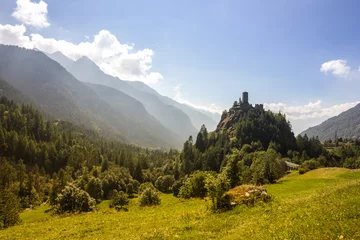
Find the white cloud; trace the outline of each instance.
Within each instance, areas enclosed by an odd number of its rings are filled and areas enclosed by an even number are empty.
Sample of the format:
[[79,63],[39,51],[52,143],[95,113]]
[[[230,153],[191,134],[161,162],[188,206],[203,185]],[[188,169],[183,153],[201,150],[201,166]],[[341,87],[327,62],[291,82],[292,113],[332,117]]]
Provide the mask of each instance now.
[[211,104],[208,106],[199,105],[195,104],[188,100],[184,99],[182,94],[180,90],[181,90],[182,84],[179,84],[175,86],[173,90],[174,90],[176,94],[174,98],[173,99],[178,102],[184,104],[188,105],[196,109],[202,110],[213,113],[222,114],[222,110],[223,111],[220,107],[215,104]]
[[133,52],[134,44],[122,44],[113,34],[106,30],[102,30],[95,36],[93,41],[87,41],[76,44],[63,40],[59,40],[52,38],[46,38],[39,34],[30,34],[30,36],[25,35],[26,31],[26,27],[22,25],[0,25],[0,44],[15,45],[31,49],[35,48],[48,53],[59,51],[71,59],[76,60],[82,56],[86,56],[92,60],[106,73],[121,78],[119,79],[134,81],[141,81],[148,84],[153,84],[164,78],[159,72],[151,72],[152,64],[152,58],[154,55],[154,51],[150,49],[144,49]]
[[40,2],[36,3],[37,2],[32,2],[29,0],[18,0],[16,1],[17,7],[13,13],[12,16],[23,23],[23,24],[33,26],[39,28],[45,28],[50,26],[50,24],[47,19],[47,3],[41,0]]
[[334,76],[342,78],[347,78],[349,75],[350,71],[350,67],[348,65],[347,67],[347,62],[346,60],[342,60],[338,59],[340,60],[333,60],[326,62],[321,65],[320,71],[326,73],[331,72]]
[[323,103],[319,100],[314,103],[311,102],[307,104],[300,106],[290,106],[286,104],[282,103],[268,103],[264,104],[264,107],[274,112],[280,112],[285,113],[289,120],[302,120],[320,118],[327,117],[327,118],[335,116],[355,106],[360,103],[360,101],[341,104],[335,105],[328,107],[323,107],[321,104]]
[[29,37],[24,35],[26,31],[26,27],[22,25],[14,25],[16,26],[8,25],[1,25],[0,23],[0,43],[7,45],[15,45],[26,48],[31,48],[33,47]]

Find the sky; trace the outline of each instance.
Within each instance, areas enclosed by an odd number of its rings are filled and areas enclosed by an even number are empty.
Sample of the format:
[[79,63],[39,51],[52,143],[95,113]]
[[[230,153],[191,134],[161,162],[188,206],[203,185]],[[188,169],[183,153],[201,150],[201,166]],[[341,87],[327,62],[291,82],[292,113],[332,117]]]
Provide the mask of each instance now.
[[250,103],[264,103],[266,108],[276,112],[280,111],[286,114],[291,123],[296,134],[360,103],[359,91],[360,87],[360,34],[358,30],[360,1],[345,1],[309,0],[295,1],[279,0],[275,1],[209,0],[174,1],[160,0],[147,1],[93,0],[46,0],[42,1],[20,0],[1,0],[0,17],[0,43],[41,50],[50,53],[59,51],[74,60],[87,55],[105,72],[124,80],[142,81],[160,93],[197,108],[218,113],[231,107],[232,103],[240,97],[243,91],[248,91]]

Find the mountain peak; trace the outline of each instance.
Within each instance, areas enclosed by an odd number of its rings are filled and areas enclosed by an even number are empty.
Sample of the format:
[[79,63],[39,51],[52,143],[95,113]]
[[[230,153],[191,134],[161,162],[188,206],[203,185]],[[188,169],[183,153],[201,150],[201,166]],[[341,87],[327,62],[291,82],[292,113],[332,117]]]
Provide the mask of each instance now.
[[51,54],[45,54],[53,60],[57,62],[65,68],[72,64],[74,61],[66,56],[61,52],[59,51],[57,51]]
[[79,58],[76,62],[79,62],[88,64],[92,64],[96,65],[95,62],[94,62],[89,58],[87,56],[83,56]]

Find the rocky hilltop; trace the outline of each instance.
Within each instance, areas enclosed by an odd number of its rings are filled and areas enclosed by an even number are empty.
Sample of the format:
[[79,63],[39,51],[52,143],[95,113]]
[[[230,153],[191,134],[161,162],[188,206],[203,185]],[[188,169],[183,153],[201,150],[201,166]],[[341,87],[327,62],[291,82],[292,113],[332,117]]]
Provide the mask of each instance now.
[[257,104],[253,105],[249,103],[248,97],[248,93],[244,92],[239,100],[234,102],[233,106],[228,111],[224,111],[220,121],[215,132],[219,134],[226,135],[230,140],[232,146],[239,147],[245,144],[250,144],[253,142],[260,142],[266,150],[271,142],[276,143],[279,151],[285,153],[287,150],[294,149],[296,144],[294,134],[291,129],[291,125],[286,119],[285,115],[279,113],[275,114],[270,111],[265,111],[262,104]]

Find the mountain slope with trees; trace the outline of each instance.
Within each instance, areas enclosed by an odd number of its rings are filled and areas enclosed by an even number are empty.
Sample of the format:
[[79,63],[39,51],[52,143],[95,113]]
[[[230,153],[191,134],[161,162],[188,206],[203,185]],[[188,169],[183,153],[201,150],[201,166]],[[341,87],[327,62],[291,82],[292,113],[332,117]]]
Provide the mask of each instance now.
[[333,117],[314,127],[308,129],[301,133],[301,135],[306,135],[310,137],[317,136],[321,141],[325,141],[330,139],[335,140],[335,138],[352,139],[356,139],[360,138],[360,103],[354,107],[342,113],[337,116]]
[[133,119],[131,119],[124,113],[117,112],[105,101],[98,96],[93,89],[77,79],[58,63],[52,60],[43,53],[38,51],[28,50],[16,47],[0,45],[0,53],[2,57],[0,60],[0,78],[4,79],[21,92],[33,99],[39,110],[54,119],[69,121],[77,125],[82,125],[90,129],[94,129],[103,135],[107,135],[113,137],[119,137],[124,140],[145,146],[156,147],[163,147],[178,146],[179,142],[175,142],[171,136],[164,139],[160,137],[141,130]]

